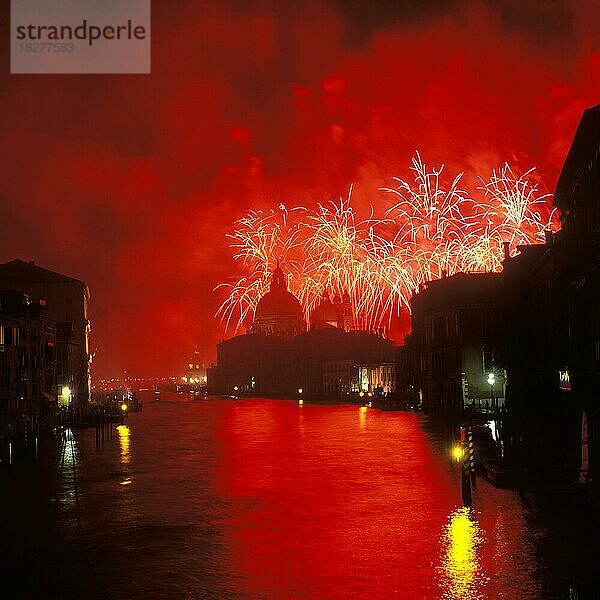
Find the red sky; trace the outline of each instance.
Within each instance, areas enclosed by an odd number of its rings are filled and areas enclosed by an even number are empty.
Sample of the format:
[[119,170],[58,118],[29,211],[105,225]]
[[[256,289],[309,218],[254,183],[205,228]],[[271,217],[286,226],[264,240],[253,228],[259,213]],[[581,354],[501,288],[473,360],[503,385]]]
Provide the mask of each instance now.
[[222,298],[212,288],[234,272],[225,234],[247,208],[265,208],[279,203],[312,205],[345,194],[353,181],[358,205],[383,203],[379,188],[396,175],[407,176],[410,158],[418,147],[428,164],[445,162],[450,170],[484,174],[506,161],[526,169],[535,165],[551,192],[583,109],[600,103],[600,12],[594,0],[384,1],[343,0],[154,2],[152,12],[152,75],[9,75],[8,1],[1,6],[2,44],[0,139],[0,262],[19,257],[87,281],[91,289],[92,347],[99,347],[93,374],[99,377],[122,373],[145,375],[180,373],[195,346],[209,363],[222,330],[213,315]]

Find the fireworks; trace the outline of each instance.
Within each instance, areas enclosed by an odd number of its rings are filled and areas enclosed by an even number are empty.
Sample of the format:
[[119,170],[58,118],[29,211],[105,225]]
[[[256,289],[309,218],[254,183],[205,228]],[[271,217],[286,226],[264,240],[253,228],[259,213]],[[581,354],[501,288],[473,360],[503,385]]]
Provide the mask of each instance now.
[[518,245],[544,242],[544,231],[558,229],[556,212],[548,210],[547,195],[539,194],[534,168],[518,176],[508,164],[495,171],[470,194],[461,188],[462,174],[446,181],[443,167],[428,169],[418,152],[412,162],[413,181],[394,178],[394,187],[381,189],[384,197],[394,200],[380,219],[372,211],[367,219],[359,219],[352,206],[352,187],[347,198],[311,210],[301,207],[289,209],[283,204],[269,211],[252,211],[235,223],[236,227],[230,236],[235,259],[244,274],[233,282],[221,284],[218,288],[226,291],[227,296],[217,312],[227,327],[236,330],[249,323],[259,300],[268,291],[270,275],[278,262],[284,264],[288,278],[288,289],[302,302],[308,316],[326,290],[332,294],[348,293],[355,309],[357,326],[372,330],[388,326],[393,315],[403,307],[409,308],[410,297],[425,282],[458,272],[497,271],[501,268],[504,242],[513,252]]

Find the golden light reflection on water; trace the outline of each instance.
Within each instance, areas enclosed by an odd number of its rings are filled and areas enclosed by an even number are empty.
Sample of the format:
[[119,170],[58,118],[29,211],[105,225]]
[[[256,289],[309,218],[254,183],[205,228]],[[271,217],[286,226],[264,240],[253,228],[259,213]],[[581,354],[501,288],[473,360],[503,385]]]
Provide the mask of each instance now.
[[72,430],[69,428],[64,431],[64,437],[62,441],[61,474],[60,483],[61,481],[61,502],[71,506],[76,506],[78,501],[78,487],[77,485],[79,473],[79,456],[78,441]]
[[485,580],[477,554],[477,548],[482,543],[481,531],[477,523],[473,518],[471,509],[463,507],[454,511],[450,516],[449,522],[445,529],[443,538],[444,548],[444,554],[442,567],[445,576],[443,582],[444,591],[443,598],[452,599],[471,600],[483,598],[481,587]]
[[367,406],[361,406],[359,409],[359,424],[361,429],[362,429],[366,428],[366,424]]
[[123,464],[128,464],[130,461],[129,447],[130,443],[130,432],[128,427],[124,425],[117,426],[117,431],[119,436],[120,452],[120,462]]

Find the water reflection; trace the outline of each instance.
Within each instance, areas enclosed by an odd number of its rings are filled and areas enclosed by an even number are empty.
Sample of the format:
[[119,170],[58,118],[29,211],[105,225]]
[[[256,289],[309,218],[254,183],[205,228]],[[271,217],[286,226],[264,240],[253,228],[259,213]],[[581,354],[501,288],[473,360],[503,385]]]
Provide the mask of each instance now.
[[128,427],[124,425],[120,425],[116,428],[119,436],[120,452],[120,460],[121,464],[128,464],[130,461],[129,447],[130,443],[130,431]]
[[359,409],[359,424],[361,429],[365,429],[366,428],[366,424],[367,406],[361,406]]
[[471,509],[463,507],[456,510],[450,515],[450,519],[445,529],[443,540],[445,551],[445,555],[443,559],[443,569],[445,576],[443,583],[445,589],[444,598],[453,599],[474,599],[483,598],[480,587],[484,580],[477,552],[478,546],[482,543],[481,532],[477,522],[473,518]]
[[72,430],[68,428],[63,431],[61,465],[60,463],[61,502],[68,506],[75,506],[78,501],[78,442]]
[[77,441],[74,435],[72,430],[69,428],[64,431],[63,450],[63,458],[62,456],[63,465],[72,471],[75,467],[77,461],[76,448]]
[[[115,426],[116,434],[98,446],[92,430],[82,430],[75,441],[68,432],[63,467],[48,492],[60,498],[40,515],[41,531],[56,531],[57,535],[44,549],[47,562],[24,550],[7,564],[11,566],[31,555],[28,571],[63,587],[64,556],[68,561],[72,597],[53,591],[35,597],[67,597],[105,600],[119,589],[118,597],[134,600],[196,598],[417,598],[530,600],[557,597],[545,553],[548,536],[534,508],[523,507],[523,499],[512,490],[497,490],[481,479],[473,492],[474,512],[460,507],[460,479],[457,467],[449,461],[447,439],[428,433],[429,421],[419,414],[402,412],[383,413],[367,406],[347,405],[330,406],[263,399],[206,399],[197,402],[165,392],[157,403],[151,390],[143,412],[129,415],[127,425]],[[566,596],[565,579],[573,570],[575,544],[569,544],[568,563],[561,567],[561,598]],[[35,548],[38,539],[31,535],[21,543]],[[0,495],[7,503],[15,504],[7,494]],[[24,498],[41,497],[28,491]],[[21,515],[38,514],[32,509]]]
[[299,435],[301,440],[304,440],[305,436],[304,412],[303,407],[303,402],[301,398],[298,403],[301,410],[298,410],[298,416],[299,418],[298,423],[298,427]]

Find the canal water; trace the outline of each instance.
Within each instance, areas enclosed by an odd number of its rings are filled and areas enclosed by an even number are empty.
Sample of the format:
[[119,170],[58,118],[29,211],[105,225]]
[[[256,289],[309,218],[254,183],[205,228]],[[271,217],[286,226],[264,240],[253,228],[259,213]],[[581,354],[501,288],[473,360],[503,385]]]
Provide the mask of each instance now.
[[97,446],[94,429],[68,435],[63,452],[54,451],[51,443],[42,443],[40,463],[2,473],[1,518],[3,533],[1,554],[2,598],[160,599],[233,598],[432,598],[455,599],[500,598],[582,598],[596,575],[598,551],[590,545],[594,528],[586,516],[541,503],[534,494],[497,489],[479,478],[470,510],[462,507],[459,473],[446,443],[425,416],[403,412],[383,412],[351,405],[333,406],[314,405],[282,400],[201,398],[163,393],[159,402],[147,395],[143,412],[129,415],[124,425],[115,426],[113,437]]

